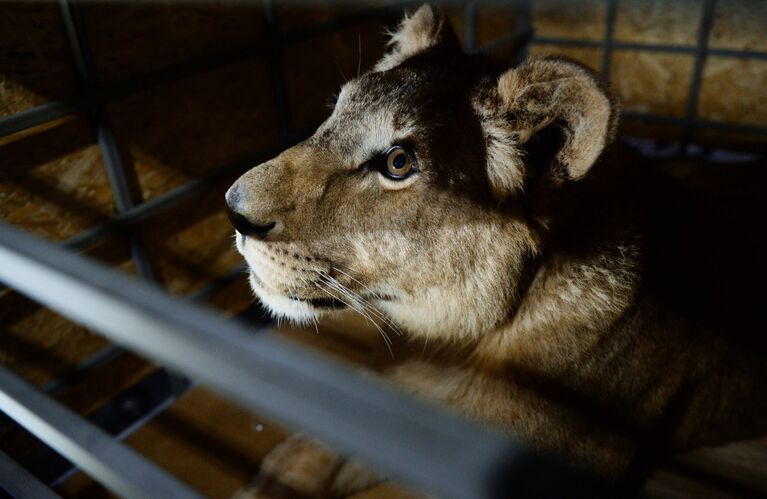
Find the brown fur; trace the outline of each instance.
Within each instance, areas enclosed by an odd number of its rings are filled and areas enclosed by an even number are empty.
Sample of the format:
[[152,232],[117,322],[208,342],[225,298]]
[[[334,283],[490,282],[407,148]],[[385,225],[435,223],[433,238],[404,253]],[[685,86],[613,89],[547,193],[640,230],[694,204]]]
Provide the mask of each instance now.
[[[386,374],[412,392],[447,404],[477,419],[510,431],[541,450],[612,479],[641,474],[642,468],[667,452],[757,435],[767,428],[767,392],[758,386],[767,373],[763,356],[748,334],[764,331],[763,319],[751,320],[752,302],[734,299],[734,291],[755,292],[739,286],[710,246],[728,227],[709,217],[698,227],[683,216],[685,196],[663,178],[631,167],[624,156],[596,161],[615,134],[616,104],[587,69],[562,59],[529,60],[512,69],[492,59],[463,55],[445,19],[426,6],[407,18],[392,36],[392,48],[375,70],[345,84],[332,114],[311,138],[245,174],[228,192],[228,205],[257,225],[277,224],[264,240],[238,236],[238,246],[250,265],[253,290],[274,313],[307,322],[340,303],[392,323],[419,344],[419,355],[401,358]],[[375,481],[375,476],[299,436],[282,443],[263,468],[284,486],[311,495],[348,494]],[[404,180],[394,181],[361,165],[393,144],[408,144],[415,153],[418,172]],[[732,287],[722,297],[705,297],[705,291],[721,291],[713,277],[723,277]],[[763,280],[764,264],[748,270]]]

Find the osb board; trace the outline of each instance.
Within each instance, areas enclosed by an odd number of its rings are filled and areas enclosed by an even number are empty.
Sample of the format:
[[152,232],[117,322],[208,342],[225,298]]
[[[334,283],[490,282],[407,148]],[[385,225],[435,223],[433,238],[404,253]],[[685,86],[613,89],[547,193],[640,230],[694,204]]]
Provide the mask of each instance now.
[[605,0],[537,0],[532,3],[531,13],[532,21],[536,36],[545,37],[555,37],[571,39],[601,40],[604,36],[606,4]]
[[767,2],[759,0],[725,0],[727,1],[717,1],[713,23],[709,39],[709,46],[719,48],[757,50],[767,50],[767,31],[765,27],[767,23]]
[[274,90],[266,56],[257,56],[252,59],[228,65],[218,69],[141,92],[112,103],[109,107],[117,138],[130,155],[144,200],[149,200],[189,180],[212,172],[276,142],[277,134]]
[[697,34],[703,6],[703,0],[623,0],[618,3],[614,28],[614,39],[619,41],[649,43],[660,43],[689,46],[695,45],[697,41]]
[[654,53],[639,51],[616,50],[612,53],[610,77],[611,87],[621,99],[623,109],[634,111],[648,112],[671,116],[683,116],[688,97],[693,60],[691,56],[680,54]]
[[265,30],[265,18],[262,2],[236,2],[232,1],[200,2],[177,2],[168,0],[149,2],[95,2],[84,5],[83,12],[98,74],[102,80],[117,80],[154,71],[255,43],[264,38]]
[[710,56],[705,63],[698,105],[698,116],[703,119],[748,125],[767,126],[767,94],[764,90],[767,86],[767,60],[745,59],[738,59]]
[[379,20],[356,25],[318,39],[313,39],[291,45],[285,49],[285,64],[288,94],[292,116],[295,126],[300,129],[316,125],[330,114],[327,104],[328,97],[339,91],[340,86],[347,80],[356,76],[359,71],[369,70],[384,52],[385,38],[381,32],[381,25]]
[[220,186],[179,205],[146,223],[144,231],[156,276],[168,291],[174,294],[186,294],[230,270],[242,262],[242,257],[235,251],[233,243],[233,230],[223,209],[225,192],[228,182]]
[[0,362],[17,373],[31,383],[39,385],[61,375],[92,354],[98,351],[107,344],[103,339],[57,314],[41,307],[36,303],[18,294],[7,291],[0,295]]
[[101,220],[113,213],[112,196],[98,147],[93,143],[94,132],[84,119],[68,119],[34,134],[20,134],[0,139],[0,219],[52,240],[61,240],[73,235]]
[[570,58],[583,64],[595,71],[599,71],[601,63],[601,49],[586,47],[568,47],[557,45],[535,43],[530,45],[528,52],[530,56],[562,56]]
[[514,4],[492,3],[485,5],[481,3],[477,7],[475,35],[477,47],[482,47],[500,38],[513,33],[516,29],[516,25],[517,19],[513,10]]
[[63,30],[57,2],[42,3],[34,2],[0,2],[0,116],[10,115],[30,108],[50,100],[62,99],[73,95],[76,90],[76,76],[72,66],[70,52]]

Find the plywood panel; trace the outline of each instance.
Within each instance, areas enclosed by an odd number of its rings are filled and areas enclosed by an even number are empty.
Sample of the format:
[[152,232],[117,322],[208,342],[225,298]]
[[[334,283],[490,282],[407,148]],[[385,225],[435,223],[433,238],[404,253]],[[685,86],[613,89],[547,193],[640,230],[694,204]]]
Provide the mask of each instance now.
[[67,119],[32,134],[20,133],[0,140],[0,219],[52,240],[62,240],[109,216],[113,212],[112,197],[98,147],[94,143],[94,132],[84,119]]
[[698,116],[704,119],[742,124],[767,126],[767,94],[763,89],[767,88],[767,60],[745,59],[736,59],[712,56],[707,58],[704,68],[698,104]]
[[604,30],[606,10],[606,2],[602,0],[536,0],[532,5],[531,14],[536,36],[549,37],[557,37],[571,39],[601,40],[604,36]]
[[263,39],[266,31],[264,14],[261,2],[176,2],[169,0],[151,2],[91,2],[82,7],[99,77],[106,81],[123,79],[153,71],[252,44]]
[[709,38],[710,46],[718,48],[759,50],[767,50],[767,31],[765,27],[767,23],[767,3],[759,0],[728,0],[717,2],[712,28]]
[[697,40],[697,33],[701,17],[703,4],[703,0],[685,0],[681,1],[659,0],[623,0],[618,3],[614,31],[614,38],[619,41],[649,43],[660,43],[689,46],[695,45]]
[[57,2],[0,2],[0,116],[13,114],[30,108],[50,100],[55,100],[73,96],[76,91],[76,76],[71,62],[70,53],[63,30]]
[[358,25],[319,39],[308,40],[288,47],[285,52],[288,95],[295,126],[301,129],[315,125],[331,114],[326,102],[333,93],[337,93],[341,85],[347,80],[356,76],[358,70],[363,71],[371,68],[383,53],[386,38],[381,32],[381,26],[379,20]]
[[691,56],[676,54],[654,53],[623,50],[615,50],[612,57],[611,70],[611,86],[621,99],[624,109],[635,111],[648,112],[672,116],[683,116],[686,105],[693,61]]
[[202,176],[276,142],[277,136],[274,90],[265,57],[257,57],[252,60],[232,64],[210,72],[145,91],[112,103],[109,108],[118,138],[127,150],[137,175],[143,199],[149,200],[195,177]]

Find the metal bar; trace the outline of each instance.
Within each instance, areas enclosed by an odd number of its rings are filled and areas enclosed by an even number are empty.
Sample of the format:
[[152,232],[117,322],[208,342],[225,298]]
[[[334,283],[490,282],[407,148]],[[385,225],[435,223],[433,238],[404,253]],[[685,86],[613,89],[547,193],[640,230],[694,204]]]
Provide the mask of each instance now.
[[12,115],[6,116],[0,118],[0,138],[41,125],[69,115],[78,111],[78,105],[72,102],[58,101],[52,101]]
[[[228,51],[203,57],[174,66],[105,85],[101,88],[91,90],[105,101],[122,98],[153,87],[186,78],[263,54],[269,47],[267,40],[261,40]],[[50,102],[16,114],[0,118],[0,137],[6,136],[78,112],[83,104],[78,98],[71,101],[58,101]],[[285,47],[315,38],[393,12],[413,2],[394,2],[385,6],[319,23],[309,28],[283,34],[281,40]]]
[[[152,372],[108,401],[88,416],[89,421],[118,440],[123,440],[167,409],[192,386],[188,381],[161,368]],[[48,448],[43,448],[33,456],[31,470],[52,488],[60,486],[79,469],[65,458]]]
[[60,497],[28,471],[0,450],[0,496],[4,492],[13,498],[38,499],[55,499]]
[[738,58],[761,59],[767,59],[767,52],[761,51],[742,50],[708,47],[708,54],[711,56],[716,56]]
[[239,160],[222,168],[218,169],[208,176],[194,179],[167,192],[117,215],[108,221],[88,229],[66,240],[61,244],[66,248],[82,250],[99,241],[109,234],[127,227],[138,224],[152,217],[169,209],[196,194],[205,191],[217,182],[227,177],[241,173],[254,166],[272,157],[287,146],[281,145],[268,148],[258,153]]
[[515,65],[519,64],[527,58],[528,54],[528,50],[530,42],[534,35],[534,31],[531,18],[532,12],[531,0],[517,0],[515,3],[515,34],[518,35],[516,40],[511,40],[512,43],[519,42],[521,46],[513,62]]
[[[220,391],[226,396],[287,425],[302,428],[346,452],[354,453],[388,474],[445,497],[467,498],[506,497],[510,490],[500,485],[511,485],[520,497],[557,497],[574,492],[594,495],[589,481],[527,451],[513,441],[490,430],[480,429],[421,402],[413,401],[380,382],[368,379],[272,335],[256,335],[234,321],[224,320],[186,302],[171,297],[157,289],[124,276],[8,226],[0,224],[0,278],[32,298],[102,334],[109,339]],[[543,483],[533,471],[558,474],[556,483]]]
[[[59,0],[59,6],[67,38],[71,48],[92,120],[96,129],[96,137],[108,177],[113,196],[115,207],[118,214],[133,208],[133,202],[120,150],[115,137],[103,102],[96,92],[98,85],[97,73],[82,19],[75,3],[69,0]],[[138,274],[148,281],[154,281],[152,269],[140,233],[136,231],[128,231],[131,257]]]
[[108,364],[114,360],[125,351],[116,345],[110,344],[91,355],[59,377],[44,384],[41,388],[47,394],[54,396],[83,378],[92,371]]
[[477,10],[477,4],[476,0],[464,0],[464,7],[463,19],[464,25],[464,50],[469,53],[476,51]]
[[[160,70],[106,85],[105,88],[95,90],[106,100],[120,99],[152,87],[186,78],[252,57],[262,54],[266,49],[267,41],[259,41],[225,52],[204,57]],[[44,104],[23,112],[0,118],[0,138],[77,112],[82,104],[78,101],[57,101]],[[283,43],[287,46],[314,38],[397,10],[411,2],[397,2],[390,5],[320,23],[310,28],[287,33],[282,36]],[[665,44],[623,42],[613,40],[613,49],[694,54],[696,47]],[[551,37],[534,37],[530,43],[534,43],[599,48],[604,43],[600,41]],[[767,59],[767,52],[763,51],[744,50],[720,48],[708,48],[708,55],[713,56],[753,59]],[[524,32],[530,29],[529,14],[529,0],[519,0],[515,4],[520,14],[517,32]],[[520,37],[516,33],[503,36],[477,49],[482,52],[487,52],[500,46],[518,41]]]
[[[694,120],[692,124],[694,129],[712,129],[741,134],[763,136],[767,135],[767,127],[756,126],[725,122],[721,122],[706,120]],[[641,121],[651,123],[674,125],[680,126],[685,124],[684,118],[632,111],[621,111],[621,119]]]
[[699,91],[704,67],[707,55],[708,38],[713,22],[716,0],[705,0],[704,3],[699,27],[697,44],[695,48],[695,56],[684,119],[680,140],[683,150],[685,149],[690,140],[697,112],[697,106],[699,98]]
[[605,20],[605,28],[604,39],[602,45],[602,55],[600,68],[600,72],[603,80],[608,84],[610,80],[610,68],[613,45],[613,35],[617,9],[618,0],[608,0],[607,2]]
[[156,467],[134,451],[117,442],[104,432],[44,395],[20,379],[5,367],[0,366],[0,409],[40,439],[77,465],[96,480],[118,495],[131,498],[166,497],[177,497],[190,498],[200,497],[178,481]]
[[204,286],[190,293],[186,298],[193,301],[202,302],[207,301],[220,291],[239,279],[245,279],[247,266],[244,264],[239,264],[225,273],[219,276]]
[[[697,50],[695,46],[684,46],[668,44],[660,44],[633,42],[626,42],[613,40],[612,47],[614,49],[637,51],[660,52],[690,54],[695,54]],[[596,40],[576,39],[553,37],[540,37],[536,36],[530,42],[534,43],[577,47],[598,48],[605,42]],[[749,59],[767,59],[767,52],[718,48],[708,48],[707,53],[711,56],[716,56]],[[491,44],[495,44],[503,38],[503,36],[496,41],[490,42]]]
[[[210,175],[192,180],[163,194],[149,200],[113,217],[107,221],[84,230],[60,243],[63,247],[74,250],[84,250],[111,234],[128,230],[132,227],[175,206],[185,200],[208,189],[222,179],[239,174],[256,165],[276,155],[291,144],[287,143],[265,149],[257,153],[243,158],[215,171]],[[297,134],[299,139],[307,134],[304,130]],[[6,289],[0,282],[0,291]]]
[[546,37],[534,36],[531,41],[531,43],[549,44],[558,45],[563,45],[577,47],[590,47],[597,48],[602,47],[603,41],[596,40],[568,39],[552,37]]

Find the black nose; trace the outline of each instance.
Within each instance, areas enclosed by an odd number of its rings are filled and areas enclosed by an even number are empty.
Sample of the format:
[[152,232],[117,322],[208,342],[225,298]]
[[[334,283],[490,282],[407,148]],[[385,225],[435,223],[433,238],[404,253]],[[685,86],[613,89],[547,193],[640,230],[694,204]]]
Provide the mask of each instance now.
[[234,211],[228,207],[227,210],[229,219],[236,230],[245,236],[255,237],[263,240],[275,226],[275,221],[266,225],[258,225],[253,223],[244,216]]

